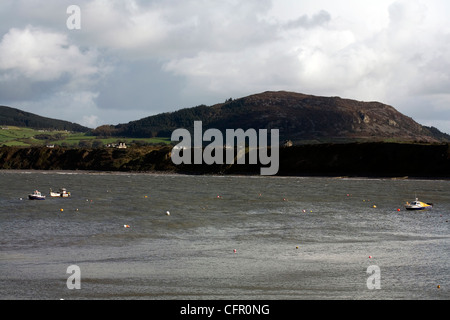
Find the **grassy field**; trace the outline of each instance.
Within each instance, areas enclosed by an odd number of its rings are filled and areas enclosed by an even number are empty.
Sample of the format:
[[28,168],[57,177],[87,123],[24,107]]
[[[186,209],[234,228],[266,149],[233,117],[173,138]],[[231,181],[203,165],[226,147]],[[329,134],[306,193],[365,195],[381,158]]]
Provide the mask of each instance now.
[[167,144],[171,142],[169,138],[121,138],[117,137],[103,138],[93,136],[83,133],[72,133],[65,131],[53,131],[37,130],[28,128],[8,126],[0,129],[0,146],[25,146],[23,147],[52,145],[59,146],[76,147],[80,146],[99,147],[121,142],[128,144],[126,145],[137,144]]

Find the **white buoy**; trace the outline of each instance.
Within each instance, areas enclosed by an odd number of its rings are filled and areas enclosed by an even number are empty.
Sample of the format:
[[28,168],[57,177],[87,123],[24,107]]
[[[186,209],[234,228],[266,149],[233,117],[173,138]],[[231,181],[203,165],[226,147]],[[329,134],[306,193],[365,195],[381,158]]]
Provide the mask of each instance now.
[[170,212],[168,211],[166,211],[166,215],[169,216],[170,216]]

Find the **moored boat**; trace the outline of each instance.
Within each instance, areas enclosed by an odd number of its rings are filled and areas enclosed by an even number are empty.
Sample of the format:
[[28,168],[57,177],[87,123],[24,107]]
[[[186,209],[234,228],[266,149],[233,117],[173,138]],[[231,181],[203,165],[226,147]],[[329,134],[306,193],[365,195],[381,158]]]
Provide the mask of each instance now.
[[53,197],[70,197],[70,192],[67,192],[66,188],[62,188],[57,192],[53,192],[51,188],[50,191],[50,196]]
[[36,190],[32,193],[34,194],[29,194],[28,196],[30,200],[45,200],[45,195],[43,195],[37,190]]
[[409,202],[408,201],[405,205],[406,210],[425,210],[430,209],[434,206],[433,205],[432,203],[426,203],[418,200],[418,198],[416,198],[415,201]]

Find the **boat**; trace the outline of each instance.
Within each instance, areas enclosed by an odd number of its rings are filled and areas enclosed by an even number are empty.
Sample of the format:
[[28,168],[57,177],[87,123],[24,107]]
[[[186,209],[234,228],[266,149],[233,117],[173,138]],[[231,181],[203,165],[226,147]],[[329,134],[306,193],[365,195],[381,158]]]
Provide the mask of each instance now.
[[50,196],[53,197],[70,197],[70,192],[66,192],[68,191],[64,188],[62,188],[58,191],[60,192],[53,192],[51,188],[50,191]]
[[415,201],[410,202],[406,202],[405,206],[406,210],[425,210],[430,209],[434,206],[433,205],[432,203],[426,203],[418,200],[418,198],[416,198]]
[[45,195],[43,195],[37,190],[36,190],[32,193],[34,194],[29,194],[28,196],[30,200],[45,200]]

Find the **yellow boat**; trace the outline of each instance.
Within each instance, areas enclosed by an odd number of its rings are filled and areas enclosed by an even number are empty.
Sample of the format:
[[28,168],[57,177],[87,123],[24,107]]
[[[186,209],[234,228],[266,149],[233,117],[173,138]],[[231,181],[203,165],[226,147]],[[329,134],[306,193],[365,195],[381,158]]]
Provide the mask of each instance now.
[[430,209],[434,206],[433,205],[432,203],[426,203],[418,200],[418,198],[415,199],[417,200],[410,202],[412,203],[407,202],[405,205],[406,210],[425,210]]

